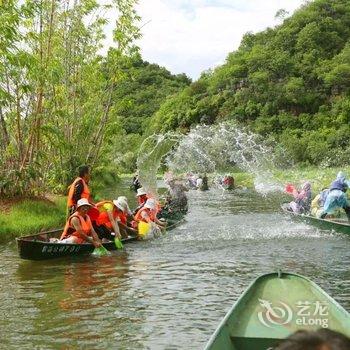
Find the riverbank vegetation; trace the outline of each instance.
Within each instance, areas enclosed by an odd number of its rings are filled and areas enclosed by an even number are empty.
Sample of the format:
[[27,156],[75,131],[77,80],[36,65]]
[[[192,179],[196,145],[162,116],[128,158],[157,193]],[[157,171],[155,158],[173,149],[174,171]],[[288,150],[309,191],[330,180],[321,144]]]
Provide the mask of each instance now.
[[[95,181],[106,186],[105,180],[117,180],[116,174],[124,170],[133,171],[138,146],[142,140],[140,135],[145,122],[158,108],[167,95],[174,93],[191,83],[185,75],[174,76],[159,66],[142,61],[134,41],[140,37],[139,18],[134,9],[137,0],[112,0],[103,3],[89,0],[69,1],[44,0],[40,1],[31,0],[1,1],[0,7],[0,196],[38,196],[48,192],[65,193],[68,185],[75,175],[78,166],[87,162],[94,169]],[[103,57],[100,53],[105,38],[104,29],[108,22],[103,14],[112,9],[119,14],[113,32],[114,46]]]

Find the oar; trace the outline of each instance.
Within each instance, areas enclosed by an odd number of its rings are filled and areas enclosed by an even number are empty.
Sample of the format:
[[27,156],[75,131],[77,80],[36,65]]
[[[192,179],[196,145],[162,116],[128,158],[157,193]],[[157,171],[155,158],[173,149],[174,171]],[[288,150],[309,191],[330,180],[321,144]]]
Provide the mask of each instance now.
[[99,247],[95,248],[92,254],[93,255],[97,256],[101,256],[110,255],[110,252],[102,245]]
[[123,245],[120,239],[116,236],[115,235],[114,242],[117,249],[123,249]]

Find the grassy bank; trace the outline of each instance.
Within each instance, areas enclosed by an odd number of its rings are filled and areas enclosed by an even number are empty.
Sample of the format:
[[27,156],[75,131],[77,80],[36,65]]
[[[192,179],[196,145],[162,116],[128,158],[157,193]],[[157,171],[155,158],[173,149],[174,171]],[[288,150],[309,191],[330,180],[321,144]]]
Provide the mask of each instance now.
[[303,168],[299,169],[276,171],[274,175],[276,179],[283,184],[290,183],[301,186],[304,181],[310,181],[312,185],[312,191],[314,195],[315,195],[324,188],[329,187],[332,181],[334,181],[339,171],[343,171],[347,178],[350,179],[350,167],[336,168],[322,168],[311,167],[307,168]]
[[0,215],[0,242],[2,243],[19,236],[38,232],[43,230],[62,227],[64,225],[66,214],[66,197],[55,197],[51,200],[43,199],[30,199],[18,200],[12,203],[8,202],[2,205],[2,209]]

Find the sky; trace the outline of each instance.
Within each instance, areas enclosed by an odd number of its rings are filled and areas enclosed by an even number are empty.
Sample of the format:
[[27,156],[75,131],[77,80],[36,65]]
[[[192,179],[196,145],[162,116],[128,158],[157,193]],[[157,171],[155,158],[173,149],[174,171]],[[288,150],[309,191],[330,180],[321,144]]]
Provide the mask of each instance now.
[[[142,39],[137,42],[144,60],[164,66],[174,74],[185,73],[190,77],[195,80],[199,77],[201,72],[224,63],[226,56],[231,52],[237,49],[243,36],[247,32],[255,33],[281,23],[275,16],[276,12],[283,7],[290,15],[306,1],[302,0],[160,0],[139,0],[136,10],[142,18],[141,25]],[[107,27],[107,35],[106,46],[112,45],[109,32]],[[110,15],[111,19],[116,16]]]

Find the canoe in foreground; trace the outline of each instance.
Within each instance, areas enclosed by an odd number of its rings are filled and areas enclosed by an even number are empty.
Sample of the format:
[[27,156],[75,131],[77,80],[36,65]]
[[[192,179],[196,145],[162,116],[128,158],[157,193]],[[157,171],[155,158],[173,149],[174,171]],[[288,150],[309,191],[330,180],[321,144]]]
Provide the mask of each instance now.
[[316,330],[320,328],[328,328],[350,336],[350,315],[334,300],[317,285],[303,276],[287,273],[270,273],[257,278],[240,297],[227,314],[207,344],[206,350],[265,350],[278,344],[282,338],[283,339],[300,329],[311,330]]
[[[16,238],[20,258],[32,260],[42,260],[67,256],[74,256],[92,253],[94,249],[93,245],[89,243],[78,244],[50,242],[50,238],[59,238],[62,233],[62,229],[50,231]],[[114,242],[110,241],[102,244],[106,249],[111,251],[117,249]],[[126,239],[122,239],[123,244],[137,240],[137,237],[130,237]]]
[[287,204],[283,204],[281,207],[284,213],[290,215],[293,219],[305,222],[311,224],[316,227],[320,229],[327,230],[332,230],[337,232],[346,234],[350,235],[350,225],[348,220],[334,219],[321,219],[310,215],[302,214],[295,213],[287,209]]

